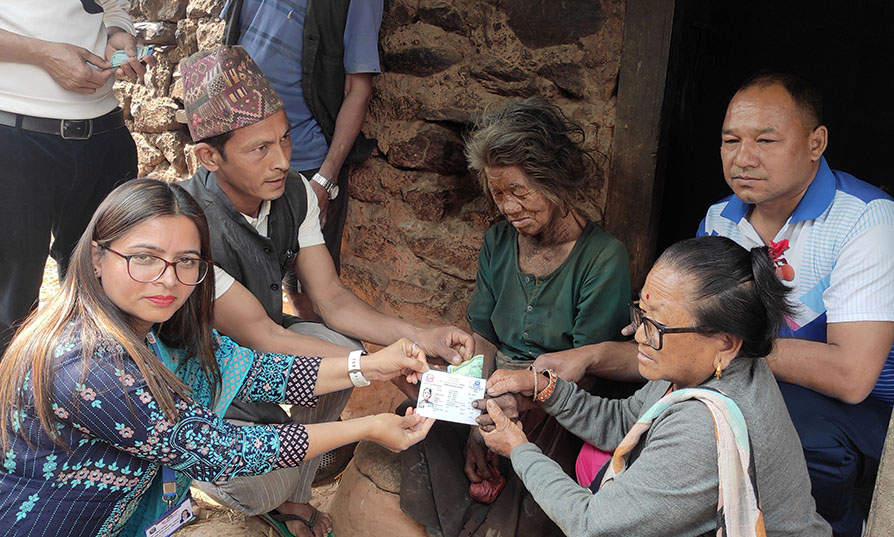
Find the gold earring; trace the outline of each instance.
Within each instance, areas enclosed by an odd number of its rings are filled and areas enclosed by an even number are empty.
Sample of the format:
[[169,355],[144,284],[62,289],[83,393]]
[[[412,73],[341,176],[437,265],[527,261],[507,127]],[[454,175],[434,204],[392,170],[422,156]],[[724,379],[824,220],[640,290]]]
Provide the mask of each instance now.
[[716,379],[720,379],[722,376],[722,364],[718,363],[716,367],[716,369],[714,375]]

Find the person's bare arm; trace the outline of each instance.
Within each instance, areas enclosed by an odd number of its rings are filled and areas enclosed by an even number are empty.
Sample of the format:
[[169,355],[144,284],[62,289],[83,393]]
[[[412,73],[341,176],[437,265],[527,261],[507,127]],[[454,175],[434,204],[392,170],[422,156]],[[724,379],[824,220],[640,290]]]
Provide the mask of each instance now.
[[827,324],[827,343],[788,338],[778,340],[767,361],[778,380],[799,385],[851,404],[860,403],[871,393],[894,342],[894,322],[878,321],[831,323]]
[[574,382],[578,382],[586,375],[592,375],[611,380],[626,381],[642,381],[643,379],[639,372],[637,357],[637,345],[634,340],[622,342],[608,341],[584,346],[564,351],[541,354],[533,363],[538,370],[552,369],[561,378]]
[[387,345],[403,337],[418,343],[429,357],[436,356],[458,363],[471,357],[475,346],[472,337],[460,329],[450,326],[423,328],[378,312],[345,287],[337,275],[331,258],[324,244],[300,248],[294,263],[294,270],[300,281],[302,290],[308,294],[316,313],[320,315],[329,327],[343,334],[376,344]]
[[337,115],[332,139],[325,159],[320,168],[321,174],[334,180],[338,175],[345,160],[359,133],[368,110],[368,106],[371,94],[372,82],[372,73],[345,74],[344,99]]
[[5,62],[31,64],[45,70],[63,89],[84,94],[92,94],[105,85],[112,73],[109,69],[112,65],[103,58],[82,47],[69,44],[36,39],[0,29],[0,61]]
[[[326,156],[319,169],[319,173],[333,182],[337,182],[339,174],[346,158],[359,133],[368,110],[368,104],[371,96],[372,78],[372,73],[345,74],[344,99],[337,115],[332,139]],[[321,214],[325,216],[328,205],[328,195],[322,185],[315,182],[310,182],[319,201]],[[339,195],[349,195],[346,191]]]
[[231,337],[244,346],[266,352],[273,352],[308,356],[339,357],[348,356],[349,349],[322,340],[311,336],[303,335],[287,330],[270,319],[266,312],[255,296],[237,281],[221,296],[214,303],[214,326],[220,332]]

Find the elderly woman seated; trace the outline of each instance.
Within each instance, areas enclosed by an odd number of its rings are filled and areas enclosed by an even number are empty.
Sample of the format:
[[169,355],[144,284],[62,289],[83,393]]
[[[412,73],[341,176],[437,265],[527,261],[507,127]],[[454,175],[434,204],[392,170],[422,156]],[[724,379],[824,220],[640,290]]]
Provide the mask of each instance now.
[[[480,252],[476,286],[466,314],[479,350],[488,349],[485,373],[492,371],[494,359],[499,368],[527,368],[533,364],[561,362],[573,353],[586,352],[597,343],[620,337],[621,328],[627,324],[627,306],[630,296],[628,253],[620,242],[585,217],[579,203],[592,179],[586,165],[588,156],[582,148],[583,130],[566,118],[558,108],[539,98],[511,102],[484,115],[465,145],[469,165],[505,219],[487,230]],[[438,422],[429,441],[403,456],[402,508],[416,520],[445,535],[559,535],[559,530],[535,505],[504,459],[502,473],[510,477],[503,490],[497,456],[488,453],[477,431]],[[543,450],[571,471],[581,442],[537,408],[523,414],[525,429]],[[587,378],[587,387],[601,394],[629,395],[633,391],[628,385]]]
[[507,392],[534,397],[544,410],[575,434],[604,449],[614,449],[614,456],[589,488],[579,486],[525,437],[525,432],[508,418],[495,398],[486,402],[489,418],[479,418],[488,447],[510,458],[515,470],[537,502],[568,536],[635,535],[830,536],[831,529],[816,512],[800,444],[773,376],[765,362],[783,318],[791,310],[786,300],[788,289],[777,278],[765,247],[748,251],[723,237],[704,237],[676,243],[663,254],[648,275],[638,302],[629,309],[636,330],[639,370],[650,382],[627,400],[609,400],[586,393],[549,372],[499,370],[489,379],[487,391],[492,397]]

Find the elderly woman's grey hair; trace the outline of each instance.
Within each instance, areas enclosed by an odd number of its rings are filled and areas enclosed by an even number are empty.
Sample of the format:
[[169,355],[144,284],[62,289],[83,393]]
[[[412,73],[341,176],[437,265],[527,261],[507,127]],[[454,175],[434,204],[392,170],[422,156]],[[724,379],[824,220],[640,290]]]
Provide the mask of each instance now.
[[475,125],[465,144],[465,154],[470,168],[477,176],[484,192],[490,194],[484,167],[518,166],[523,170],[534,187],[566,214],[574,200],[580,198],[588,182],[587,160],[592,161],[592,157],[581,147],[585,137],[583,129],[567,117],[560,108],[539,97],[532,97],[524,100],[514,99],[497,108],[487,108]]

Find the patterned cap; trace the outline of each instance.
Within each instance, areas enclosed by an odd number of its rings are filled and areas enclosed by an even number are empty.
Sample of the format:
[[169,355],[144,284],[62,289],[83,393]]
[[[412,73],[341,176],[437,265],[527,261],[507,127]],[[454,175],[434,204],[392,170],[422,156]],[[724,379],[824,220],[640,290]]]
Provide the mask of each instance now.
[[243,47],[239,46],[221,46],[212,50],[200,51],[184,60],[181,66],[185,109],[189,131],[194,142],[257,123],[284,108],[281,98]]

